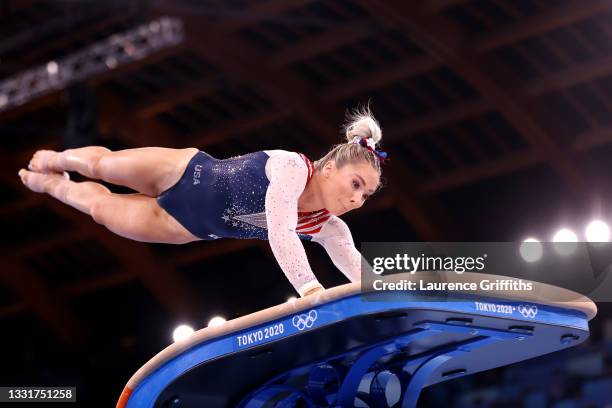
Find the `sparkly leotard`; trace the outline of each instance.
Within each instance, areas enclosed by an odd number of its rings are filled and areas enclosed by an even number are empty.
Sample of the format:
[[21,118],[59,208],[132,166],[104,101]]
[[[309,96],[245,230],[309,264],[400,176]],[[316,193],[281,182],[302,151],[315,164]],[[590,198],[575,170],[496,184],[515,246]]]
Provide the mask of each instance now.
[[360,279],[361,256],[355,248],[349,229],[344,222],[324,209],[307,213],[297,213],[297,202],[313,172],[313,164],[302,154],[279,150],[261,151],[223,160],[216,159],[204,152],[194,154],[180,180],[157,198],[158,204],[193,234],[203,239],[232,238],[248,238],[269,239],[271,247],[280,266],[300,295],[319,284],[311,270],[303,247],[298,238],[314,241],[324,246],[336,266],[352,281]]

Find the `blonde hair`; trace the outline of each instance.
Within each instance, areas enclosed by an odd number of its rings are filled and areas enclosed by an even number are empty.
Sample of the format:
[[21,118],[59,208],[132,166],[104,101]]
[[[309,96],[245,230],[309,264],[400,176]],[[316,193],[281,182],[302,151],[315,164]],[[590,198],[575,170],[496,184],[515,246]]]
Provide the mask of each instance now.
[[382,131],[378,122],[373,115],[368,104],[346,112],[346,121],[343,127],[347,142],[333,146],[329,152],[321,158],[314,162],[315,169],[320,171],[324,167],[326,163],[333,160],[338,168],[347,164],[351,164],[364,161],[370,164],[381,174],[381,168],[378,156],[373,152],[357,143],[351,143],[353,138],[357,136],[363,138],[372,139],[377,146],[382,138]]

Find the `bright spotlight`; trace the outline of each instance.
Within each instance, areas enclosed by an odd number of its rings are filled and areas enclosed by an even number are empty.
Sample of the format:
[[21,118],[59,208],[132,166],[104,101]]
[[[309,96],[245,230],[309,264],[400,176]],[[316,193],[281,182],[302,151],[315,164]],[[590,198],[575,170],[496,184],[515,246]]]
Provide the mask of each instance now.
[[173,338],[174,342],[177,342],[182,341],[186,339],[194,332],[193,328],[187,325],[180,325],[174,330],[173,334]]
[[553,237],[553,246],[558,253],[562,255],[568,255],[572,253],[576,250],[577,244],[578,239],[576,235],[572,230],[565,228],[558,230]]
[[566,228],[564,228],[560,230],[553,236],[553,242],[577,242],[577,237],[575,233],[571,230]]
[[543,249],[542,245],[538,239],[532,238],[528,238],[524,240],[519,249],[522,258],[527,262],[531,263],[539,261],[542,257],[543,253]]
[[54,61],[50,61],[49,63],[48,61],[46,68],[49,75],[56,75],[58,72],[59,67],[57,63]]
[[599,220],[595,220],[589,223],[585,231],[587,241],[592,242],[610,242],[610,229],[608,225],[603,221]]
[[219,326],[225,323],[226,321],[226,319],[220,316],[214,316],[208,323],[208,327],[214,327]]

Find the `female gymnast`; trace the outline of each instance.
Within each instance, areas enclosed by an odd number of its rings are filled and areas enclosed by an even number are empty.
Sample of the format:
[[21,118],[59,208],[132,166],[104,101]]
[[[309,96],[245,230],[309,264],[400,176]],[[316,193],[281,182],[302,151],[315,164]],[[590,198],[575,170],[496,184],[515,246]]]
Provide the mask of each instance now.
[[[45,193],[87,214],[116,234],[136,241],[177,244],[222,238],[251,238],[268,239],[277,262],[298,293],[303,297],[324,289],[310,268],[300,237],[322,244],[334,263],[350,281],[360,280],[361,258],[347,226],[338,216],[360,207],[379,188],[382,162],[387,154],[376,149],[383,133],[368,107],[350,113],[345,128],[347,143],[336,145],[323,157],[313,163],[302,154],[281,150],[266,150],[222,160],[217,159],[195,148],[177,149],[153,147],[129,149],[114,152],[104,147],[91,146],[58,152],[46,150],[36,151],[27,169],[20,169],[19,175],[23,183],[34,192]],[[86,177],[128,187],[138,192],[134,194],[115,194],[97,182],[74,182],[69,179],[67,171],[75,171]]]

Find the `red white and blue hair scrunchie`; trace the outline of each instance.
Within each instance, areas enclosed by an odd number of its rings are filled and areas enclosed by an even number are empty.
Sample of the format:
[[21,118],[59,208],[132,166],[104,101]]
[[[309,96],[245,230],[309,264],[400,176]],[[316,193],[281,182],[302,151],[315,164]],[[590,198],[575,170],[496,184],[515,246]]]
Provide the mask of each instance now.
[[388,159],[388,153],[381,150],[376,149],[375,143],[373,139],[360,136],[356,136],[348,143],[353,143],[358,144],[365,147],[376,155],[381,163],[384,163]]

